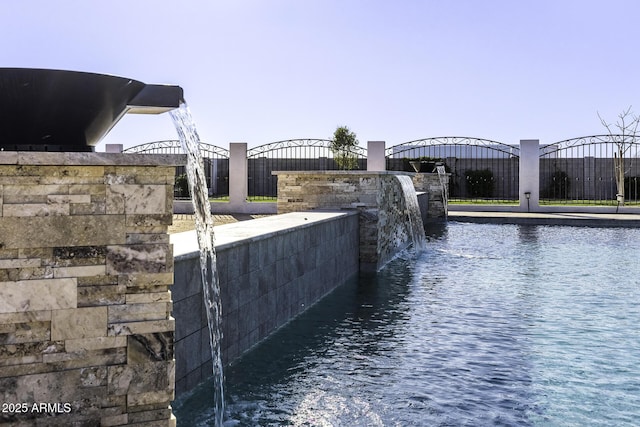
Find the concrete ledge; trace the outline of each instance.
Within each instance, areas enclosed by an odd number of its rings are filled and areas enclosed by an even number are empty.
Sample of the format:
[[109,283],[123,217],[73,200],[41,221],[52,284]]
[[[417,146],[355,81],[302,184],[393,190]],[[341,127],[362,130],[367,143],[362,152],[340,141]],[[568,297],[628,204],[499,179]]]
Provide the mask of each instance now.
[[[519,205],[515,204],[509,205],[490,205],[460,204],[448,202],[448,213],[459,211],[466,212],[521,212],[522,210]],[[523,210],[526,212],[526,205]]]
[[516,204],[493,205],[471,204],[448,204],[449,211],[480,212],[485,212],[535,213],[581,213],[604,214],[615,214],[617,209],[619,214],[640,214],[640,207],[622,206],[618,208],[615,206],[588,206],[560,205],[544,205],[536,207],[531,206],[530,212],[528,212],[526,201],[523,207]]
[[[219,250],[240,245],[249,242],[253,242],[268,238],[272,236],[289,232],[292,228],[313,226],[313,224],[327,222],[343,217],[357,215],[357,211],[314,211],[312,212],[297,212],[256,219],[249,221],[242,221],[218,226],[214,229],[215,235],[215,249]],[[178,260],[199,257],[199,249],[195,229],[185,232],[177,233],[170,235],[170,241],[173,246],[174,259]]]
[[549,225],[587,226],[594,227],[640,227],[640,215],[636,214],[592,213],[583,213],[579,212],[567,213],[552,213],[554,212],[539,213],[507,212],[449,211],[449,221],[472,222],[479,223],[514,224]]
[[374,176],[385,175],[404,175],[413,176],[417,174],[415,172],[395,171],[377,171],[355,170],[307,170],[305,171],[273,171],[271,175],[287,175],[291,174],[302,175],[348,175],[346,176],[355,175],[370,175]]

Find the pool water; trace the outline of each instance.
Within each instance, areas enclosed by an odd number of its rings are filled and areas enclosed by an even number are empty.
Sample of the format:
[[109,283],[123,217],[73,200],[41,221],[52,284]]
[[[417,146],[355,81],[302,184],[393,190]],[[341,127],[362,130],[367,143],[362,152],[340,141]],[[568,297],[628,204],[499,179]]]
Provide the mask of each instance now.
[[[640,420],[640,230],[546,226],[471,224],[451,222],[428,229],[428,250],[418,257],[407,251],[376,275],[364,275],[342,286],[226,369],[226,425],[258,426],[636,426]],[[204,383],[194,392],[173,404],[179,426],[212,425],[211,384]]]

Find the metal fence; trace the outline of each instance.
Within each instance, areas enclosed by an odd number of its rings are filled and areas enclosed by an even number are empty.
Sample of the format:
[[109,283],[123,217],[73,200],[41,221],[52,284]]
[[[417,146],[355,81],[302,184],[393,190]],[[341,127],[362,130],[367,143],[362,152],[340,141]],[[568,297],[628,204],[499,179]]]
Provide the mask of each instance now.
[[[615,205],[624,193],[624,204],[640,204],[640,143],[634,135],[595,135],[560,141],[540,147],[539,157],[540,171],[540,204],[586,204]],[[437,137],[410,141],[386,149],[386,170],[414,171],[418,167],[423,172],[432,172],[436,163],[440,161],[451,175],[449,193],[451,202],[496,203],[513,203],[519,200],[519,147],[485,139],[466,137]],[[357,147],[347,156],[335,156],[331,149],[331,139],[293,139],[261,145],[247,150],[248,191],[249,201],[274,201],[277,195],[277,177],[271,173],[278,170],[338,170],[350,163],[353,169],[367,170],[366,148]],[[200,143],[210,195],[223,200],[229,195],[229,150],[213,145]],[[178,139],[147,143],[126,149],[127,153],[182,154],[182,148]],[[188,198],[184,167],[177,167],[175,198]]]
[[449,200],[453,202],[500,203],[512,203],[518,201],[519,171],[519,147],[490,140],[468,137],[434,137],[407,142],[390,147],[386,151],[386,162],[387,170],[415,171],[420,166],[422,172],[433,172],[434,164],[443,163],[446,171],[451,174],[449,188]]
[[[229,194],[229,150],[210,144],[200,143],[199,145],[204,165],[205,172],[207,179],[209,195],[214,198],[226,198]],[[184,154],[179,140],[163,140],[139,145],[123,150],[123,152],[145,154]],[[189,198],[188,188],[186,178],[186,171],[184,166],[180,166],[176,168],[176,179],[174,196],[178,199]]]
[[275,201],[277,194],[277,176],[273,175],[272,171],[304,171],[327,170],[352,169],[366,170],[366,149],[358,146],[344,155],[334,153],[331,149],[331,140],[319,139],[294,139],[274,142],[255,147],[247,150],[248,174],[248,195],[250,201]]
[[615,205],[620,201],[630,204],[638,204],[640,200],[640,179],[639,144],[635,135],[594,135],[560,141],[540,147],[540,204],[584,204]]

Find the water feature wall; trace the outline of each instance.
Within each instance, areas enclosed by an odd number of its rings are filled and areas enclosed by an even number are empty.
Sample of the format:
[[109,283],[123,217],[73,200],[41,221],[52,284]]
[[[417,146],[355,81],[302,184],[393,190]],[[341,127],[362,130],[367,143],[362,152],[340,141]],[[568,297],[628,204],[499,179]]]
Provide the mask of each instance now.
[[172,220],[173,187],[175,166],[185,163],[184,155],[140,155],[105,153],[0,152],[0,401],[4,404],[0,422],[15,425],[112,425],[133,424],[143,426],[175,425],[170,404],[174,396],[174,320],[171,316],[172,302],[169,289],[173,281],[173,257],[167,229]]
[[[416,192],[424,192],[429,194],[428,210],[426,216],[428,221],[438,220],[446,218],[448,206],[442,194],[448,194],[448,187],[450,182],[450,174],[426,173],[415,173],[412,178]],[[445,185],[447,188],[443,189]]]
[[[222,354],[224,364],[229,364],[253,346],[358,272],[358,215],[354,212],[305,212],[267,217],[249,221],[216,226],[216,250],[222,301]],[[206,317],[203,302],[199,258],[200,254],[194,231],[170,235],[174,246],[175,284],[173,288],[173,315],[176,320],[175,346],[176,364],[176,395],[186,392],[211,375],[212,368]]]
[[[396,175],[412,175],[411,173],[386,171],[379,172],[357,171],[280,171],[274,172],[278,177],[278,213],[328,209],[359,209],[360,243],[360,269],[364,271],[375,271],[381,268],[399,252],[411,243],[411,230],[407,216],[407,208],[402,187]],[[424,193],[419,195],[419,204],[423,209],[428,204],[423,201],[428,195]]]

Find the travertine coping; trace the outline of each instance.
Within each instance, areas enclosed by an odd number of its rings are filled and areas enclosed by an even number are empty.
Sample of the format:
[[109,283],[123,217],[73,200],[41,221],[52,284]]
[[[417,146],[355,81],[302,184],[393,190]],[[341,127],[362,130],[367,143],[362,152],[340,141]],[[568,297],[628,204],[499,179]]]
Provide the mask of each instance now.
[[0,165],[46,165],[67,166],[78,165],[133,166],[179,166],[187,164],[186,155],[180,154],[139,154],[117,153],[87,152],[54,152],[20,151],[13,152],[5,151],[0,151]]
[[[316,211],[312,212],[296,212],[260,218],[249,221],[242,221],[218,226],[214,228],[216,249],[221,249],[241,244],[247,241],[260,240],[286,231],[293,228],[309,226],[313,224],[332,220],[339,217],[356,214],[355,211]],[[199,251],[195,230],[170,234],[170,241],[173,245],[173,255],[176,260],[194,257]]]

